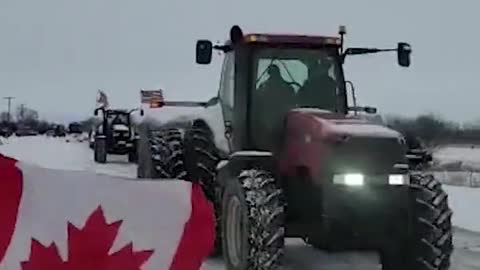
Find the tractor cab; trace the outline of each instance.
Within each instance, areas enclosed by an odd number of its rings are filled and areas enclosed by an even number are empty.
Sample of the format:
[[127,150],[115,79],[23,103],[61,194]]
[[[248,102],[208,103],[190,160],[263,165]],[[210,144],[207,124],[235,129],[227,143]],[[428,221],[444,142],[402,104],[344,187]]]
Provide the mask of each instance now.
[[106,112],[106,119],[111,126],[112,126],[113,130],[120,130],[124,131],[129,129],[130,125],[130,113],[124,110],[110,110]]
[[98,125],[95,131],[93,146],[94,150],[94,157],[95,161],[102,163],[106,162],[106,158],[107,154],[123,155],[128,154],[129,161],[134,162],[136,159],[136,148],[135,138],[130,117],[131,113],[136,110],[107,109],[102,107],[95,110],[93,114],[98,115],[98,111],[102,111],[102,123]]
[[105,133],[109,132],[113,133],[114,132],[121,133],[126,135],[130,135],[131,131],[130,122],[130,112],[126,110],[116,109],[104,109],[103,108],[95,110],[95,115],[98,115],[98,111],[102,111],[102,125],[100,126],[101,132],[105,132]]
[[315,109],[337,115],[345,116],[351,111],[376,112],[375,108],[352,106],[348,104],[346,82],[343,70],[343,64],[347,55],[375,53],[389,51],[397,52],[398,64],[407,68],[410,64],[410,46],[406,43],[398,43],[398,47],[391,49],[363,48],[353,48],[343,49],[345,27],[340,27],[339,36],[320,36],[261,34],[244,34],[238,26],[233,26],[230,31],[230,40],[223,45],[214,45],[208,40],[198,40],[196,48],[196,61],[200,64],[210,64],[213,50],[219,50],[225,54],[220,85],[219,97],[226,117],[231,119],[232,124],[238,130],[247,130],[247,134],[234,134],[233,139],[240,145],[253,149],[272,150],[279,145],[276,139],[281,137],[287,113],[295,109]]

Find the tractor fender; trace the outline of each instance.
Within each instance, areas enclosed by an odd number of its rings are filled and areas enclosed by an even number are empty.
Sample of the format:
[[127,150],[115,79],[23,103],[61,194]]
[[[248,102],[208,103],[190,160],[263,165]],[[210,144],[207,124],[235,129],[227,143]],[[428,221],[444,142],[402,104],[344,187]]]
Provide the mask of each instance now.
[[256,169],[269,170],[267,171],[273,172],[277,171],[275,168],[276,164],[274,156],[271,152],[263,151],[239,151],[233,153],[229,155],[228,159],[224,159],[219,162],[217,166],[217,182],[221,185],[219,186],[224,186],[226,182],[231,179],[236,179],[242,170],[251,169],[255,168]]

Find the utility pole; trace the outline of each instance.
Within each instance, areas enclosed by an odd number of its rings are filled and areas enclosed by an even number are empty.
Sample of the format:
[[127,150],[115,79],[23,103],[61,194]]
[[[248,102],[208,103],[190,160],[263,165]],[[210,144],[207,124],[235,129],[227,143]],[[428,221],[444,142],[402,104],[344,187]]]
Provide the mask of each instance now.
[[11,100],[14,99],[15,99],[15,97],[7,96],[9,97],[4,97],[4,99],[6,99],[8,103],[8,122],[11,122]]

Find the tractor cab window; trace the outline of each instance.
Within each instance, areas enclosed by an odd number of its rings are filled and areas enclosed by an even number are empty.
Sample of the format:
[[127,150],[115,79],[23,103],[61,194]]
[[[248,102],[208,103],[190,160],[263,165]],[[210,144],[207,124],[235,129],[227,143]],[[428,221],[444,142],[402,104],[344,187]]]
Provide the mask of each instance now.
[[255,83],[255,96],[264,96],[273,97],[269,102],[272,106],[276,106],[276,102],[282,102],[282,100],[273,98],[276,96],[285,98],[296,107],[312,107],[334,111],[337,110],[338,98],[342,84],[340,73],[339,66],[334,55],[326,50],[298,48],[299,49],[292,49],[267,48],[257,51],[254,57]]
[[235,64],[233,52],[230,52],[225,55],[220,85],[220,91],[219,96],[225,108],[229,110],[233,110],[234,104],[234,83],[235,69],[234,64]]
[[340,68],[335,49],[285,48],[262,48],[254,50],[252,61],[253,78],[251,99],[253,117],[251,117],[253,132],[261,135],[255,138],[257,147],[268,150],[273,150],[274,145],[278,145],[273,138],[280,138],[280,134],[286,113],[293,108],[306,107],[316,108],[334,111],[341,110],[342,90],[342,78]]
[[109,114],[108,117],[108,121],[112,124],[118,124],[127,125],[128,123],[128,115],[120,114]]

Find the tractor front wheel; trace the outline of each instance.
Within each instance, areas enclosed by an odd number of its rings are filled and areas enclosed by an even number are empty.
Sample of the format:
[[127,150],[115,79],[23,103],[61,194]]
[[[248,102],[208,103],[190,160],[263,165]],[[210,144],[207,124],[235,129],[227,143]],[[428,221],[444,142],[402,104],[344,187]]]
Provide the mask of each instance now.
[[138,159],[138,153],[136,145],[137,145],[137,142],[135,142],[135,146],[131,149],[130,150],[128,153],[128,162],[133,163],[137,163]]
[[233,179],[227,182],[223,193],[221,222],[223,254],[228,270],[247,270],[251,269],[262,270],[273,270],[279,268],[283,257],[284,239],[284,203],[282,190],[278,186],[273,176],[268,172],[260,170],[244,170],[239,176],[237,180]]
[[452,227],[451,220],[452,212],[448,205],[448,196],[442,188],[441,183],[431,175],[425,175],[421,173],[416,173],[411,176],[411,201],[410,205],[412,214],[410,227],[411,229],[410,239],[400,245],[401,241],[390,243],[382,253],[382,264],[384,270],[398,270],[402,269],[421,270],[428,270],[432,269],[441,270],[445,270],[449,269],[450,263],[450,257],[453,251],[452,236]]
[[96,137],[94,143],[94,161],[98,163],[106,163],[107,159],[107,146],[106,139],[104,138],[100,138]]

